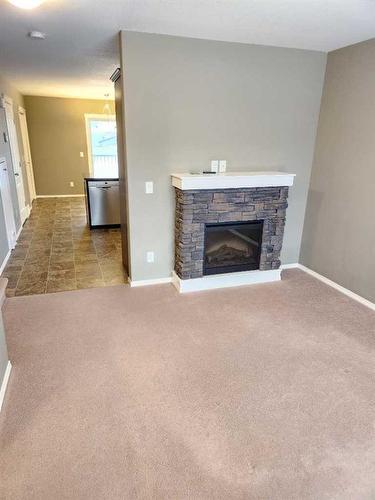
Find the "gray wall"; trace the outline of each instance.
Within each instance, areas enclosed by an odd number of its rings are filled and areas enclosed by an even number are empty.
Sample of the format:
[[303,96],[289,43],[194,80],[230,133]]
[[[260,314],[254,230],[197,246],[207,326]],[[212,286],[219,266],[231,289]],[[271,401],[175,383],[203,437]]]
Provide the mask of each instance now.
[[[130,242],[133,280],[168,277],[173,267],[174,199],[169,173],[207,168],[211,159],[227,159],[229,170],[279,170],[297,173],[295,185],[291,190],[282,260],[285,264],[298,261],[302,231],[326,59],[325,53],[259,46],[129,32],[122,32],[122,63],[124,78],[129,199]],[[147,179],[155,181],[155,195],[144,194],[144,183]],[[155,250],[155,264],[146,264],[147,250]]]
[[329,53],[319,124],[311,183],[309,193],[300,259],[301,263],[374,302],[375,298],[375,217],[374,198],[375,176],[375,39]]

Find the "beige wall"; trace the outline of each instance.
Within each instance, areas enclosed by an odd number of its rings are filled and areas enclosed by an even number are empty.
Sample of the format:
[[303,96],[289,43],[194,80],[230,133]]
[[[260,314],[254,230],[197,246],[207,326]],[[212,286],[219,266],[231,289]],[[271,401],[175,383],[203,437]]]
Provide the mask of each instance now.
[[[308,186],[310,176],[326,59],[326,54],[317,52],[202,40],[131,32],[122,32],[122,62],[124,81],[129,202],[130,243],[133,280],[169,277],[173,267],[174,223],[174,194],[170,182],[170,173],[207,168],[211,159],[227,159],[228,170],[279,170],[297,173],[295,185],[291,190],[282,260],[285,264],[298,261]],[[155,182],[155,195],[145,195],[144,182],[150,180]],[[146,264],[146,253],[149,249],[155,251],[155,264]]]
[[375,210],[374,205],[375,171],[375,39],[329,53],[321,109],[315,154],[308,200],[301,252],[301,263],[370,300],[375,302]]
[[[97,100],[25,96],[25,101],[37,195],[56,195],[83,194],[83,177],[89,176],[85,118],[84,114],[102,114],[105,101]],[[70,181],[74,182],[75,186],[70,188]],[[80,151],[84,152],[84,158],[80,157]],[[113,102],[111,108],[114,109]]]

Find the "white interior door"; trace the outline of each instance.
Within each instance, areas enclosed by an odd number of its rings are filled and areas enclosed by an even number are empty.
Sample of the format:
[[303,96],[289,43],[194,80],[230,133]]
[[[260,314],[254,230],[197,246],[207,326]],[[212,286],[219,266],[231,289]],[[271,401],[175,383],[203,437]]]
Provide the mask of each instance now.
[[27,125],[26,112],[24,108],[20,107],[18,108],[19,114],[20,126],[23,148],[23,155],[24,153],[23,161],[27,177],[30,199],[31,203],[36,197],[35,181],[34,178],[32,162],[30,145]]
[[16,240],[16,228],[12,203],[10,187],[8,173],[8,167],[5,158],[0,158],[0,187],[1,197],[5,221],[8,243],[10,249],[15,247]]
[[5,110],[7,126],[13,166],[13,173],[15,177],[15,181],[17,192],[18,202],[21,220],[21,224],[23,224],[29,214],[29,208],[26,204],[22,170],[19,151],[18,142],[13,110],[13,101],[9,97],[5,96],[3,102]]

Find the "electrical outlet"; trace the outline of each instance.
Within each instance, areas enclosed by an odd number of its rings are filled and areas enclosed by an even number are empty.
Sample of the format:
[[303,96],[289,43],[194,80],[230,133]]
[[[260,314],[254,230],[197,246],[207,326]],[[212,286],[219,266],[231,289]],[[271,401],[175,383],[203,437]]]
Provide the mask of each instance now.
[[72,181],[70,181],[70,187],[74,187],[74,182]]
[[211,163],[211,172],[213,172],[217,173],[219,170],[219,160],[212,160]]
[[145,182],[145,193],[148,194],[153,194],[154,190],[153,182],[152,181],[149,181]]
[[147,262],[150,263],[154,263],[154,252],[152,251],[148,251],[146,255]]
[[226,172],[226,160],[219,160],[219,172],[222,173]]
[[80,157],[83,158],[84,156],[84,152],[81,151],[80,153]]

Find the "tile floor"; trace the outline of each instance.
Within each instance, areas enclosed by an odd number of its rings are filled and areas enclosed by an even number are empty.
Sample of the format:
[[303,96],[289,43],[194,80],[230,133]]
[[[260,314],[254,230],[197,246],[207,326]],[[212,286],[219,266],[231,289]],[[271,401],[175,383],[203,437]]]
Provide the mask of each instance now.
[[87,227],[84,198],[42,198],[34,201],[32,211],[24,226],[2,276],[8,278],[7,296],[30,295],[127,283],[121,260],[121,237],[119,229],[105,229],[91,230]]

